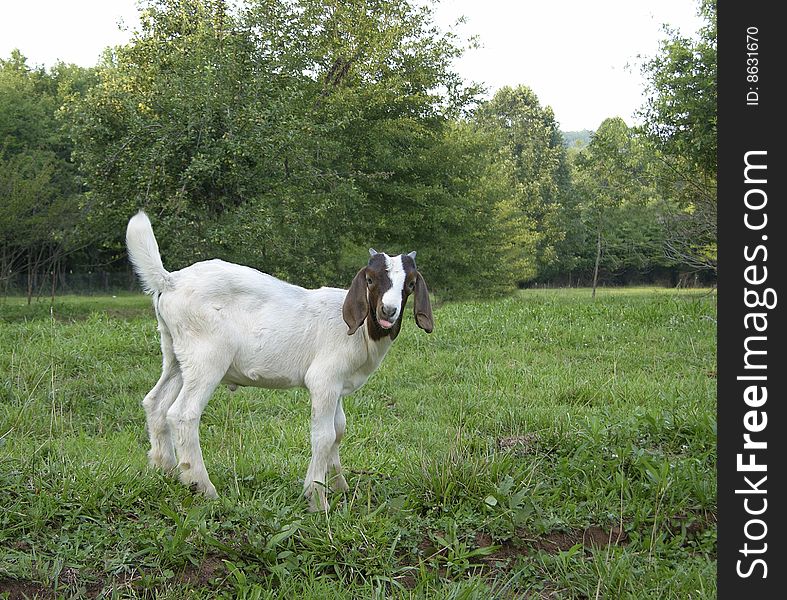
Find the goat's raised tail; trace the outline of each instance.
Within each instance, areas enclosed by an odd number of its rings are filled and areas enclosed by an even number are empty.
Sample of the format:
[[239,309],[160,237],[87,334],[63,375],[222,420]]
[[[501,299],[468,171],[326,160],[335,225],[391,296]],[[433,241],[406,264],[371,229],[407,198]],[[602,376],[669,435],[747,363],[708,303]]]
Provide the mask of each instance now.
[[146,293],[161,292],[171,288],[171,281],[169,272],[164,269],[156,239],[149,219],[144,212],[140,211],[130,219],[127,227],[126,242],[129,258],[141,282]]

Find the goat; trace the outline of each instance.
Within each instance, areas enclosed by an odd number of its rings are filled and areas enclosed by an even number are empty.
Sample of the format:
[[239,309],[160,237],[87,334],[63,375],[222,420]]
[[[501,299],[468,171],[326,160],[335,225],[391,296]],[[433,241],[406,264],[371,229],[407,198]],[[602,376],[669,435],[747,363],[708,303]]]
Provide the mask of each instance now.
[[216,259],[199,262],[173,273],[165,270],[149,218],[142,210],[127,223],[126,242],[129,257],[146,293],[152,294],[163,356],[162,375],[143,401],[150,444],[149,463],[169,473],[179,469],[181,482],[210,498],[218,497],[204,464],[199,439],[199,422],[204,408],[219,384],[276,388],[306,387],[311,395],[311,460],[303,483],[310,510],[327,510],[326,479],[329,468],[334,474],[331,490],[349,490],[340,465],[338,447],[347,427],[341,399],[361,387],[376,370],[400,331],[406,300],[413,293],[416,324],[429,334],[433,329],[433,317],[427,286],[415,263],[416,252],[392,256],[370,249],[369,263],[356,273],[349,290],[326,287],[308,290],[248,267]]

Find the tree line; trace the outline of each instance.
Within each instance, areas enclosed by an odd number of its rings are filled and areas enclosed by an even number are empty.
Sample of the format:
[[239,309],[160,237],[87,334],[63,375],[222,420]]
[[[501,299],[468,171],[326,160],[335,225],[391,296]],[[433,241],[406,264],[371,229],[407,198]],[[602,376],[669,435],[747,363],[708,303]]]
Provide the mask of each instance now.
[[644,125],[632,128],[615,116],[604,121],[585,144],[566,144],[556,116],[527,85],[502,88],[485,101],[483,87],[458,77],[451,64],[465,49],[462,39],[435,26],[430,7],[407,0],[247,0],[231,6],[224,0],[149,0],[141,5],[141,24],[128,44],[107,50],[95,67],[32,67],[18,50],[0,61],[0,280],[5,290],[22,275],[28,298],[48,285],[53,293],[64,270],[127,270],[123,241],[125,222],[141,207],[152,215],[167,268],[176,269],[203,258],[223,257],[307,286],[344,285],[366,259],[368,246],[393,253],[416,251],[435,292],[445,298],[494,296],[531,283],[592,283],[692,271],[715,274],[716,4],[703,0],[698,4],[706,25],[695,40],[667,30],[659,53],[642,66],[649,85],[641,114]]

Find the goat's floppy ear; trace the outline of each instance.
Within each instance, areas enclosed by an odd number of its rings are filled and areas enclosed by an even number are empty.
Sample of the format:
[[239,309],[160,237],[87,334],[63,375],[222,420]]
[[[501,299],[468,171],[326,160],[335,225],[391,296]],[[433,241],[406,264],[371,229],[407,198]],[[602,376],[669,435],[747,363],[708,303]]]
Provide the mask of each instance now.
[[348,335],[353,335],[363,323],[367,316],[369,310],[369,306],[367,298],[366,273],[366,267],[360,269],[354,278],[345,298],[342,309],[342,315],[345,322],[349,326]]
[[431,333],[434,327],[433,318],[429,294],[425,281],[418,271],[416,275],[414,310],[417,325],[427,333]]

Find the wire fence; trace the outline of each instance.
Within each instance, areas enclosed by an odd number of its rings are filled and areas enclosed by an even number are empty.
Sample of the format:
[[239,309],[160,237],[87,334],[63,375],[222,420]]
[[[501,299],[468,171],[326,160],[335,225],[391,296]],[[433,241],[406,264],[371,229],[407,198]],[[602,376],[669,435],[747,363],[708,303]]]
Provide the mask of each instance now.
[[46,297],[54,295],[107,295],[115,293],[141,291],[139,284],[132,271],[130,269],[123,271],[60,272],[56,274],[40,272],[30,274],[24,273],[18,273],[5,277],[0,283],[0,293],[6,296],[24,296],[30,293],[34,297]]

